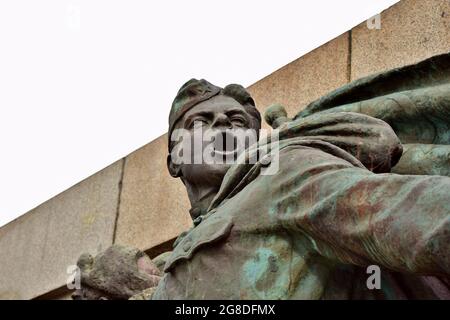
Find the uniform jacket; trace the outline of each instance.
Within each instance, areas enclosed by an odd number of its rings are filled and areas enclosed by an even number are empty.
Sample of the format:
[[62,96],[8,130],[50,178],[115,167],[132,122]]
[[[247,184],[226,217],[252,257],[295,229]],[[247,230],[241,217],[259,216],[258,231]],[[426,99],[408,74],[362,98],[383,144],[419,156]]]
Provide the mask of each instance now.
[[[401,155],[401,144],[392,129],[384,121],[352,113],[336,113],[317,117],[313,116],[286,124],[280,131],[280,143],[267,142],[272,148],[267,155],[253,165],[236,165],[230,168],[217,195],[206,214],[196,221],[196,226],[179,238],[164,267],[165,273],[152,299],[367,299],[450,298],[448,277],[450,273],[450,178],[441,176],[396,175],[388,172]],[[370,290],[367,285],[367,266],[375,265],[381,267],[381,289]],[[263,174],[275,164],[278,168],[274,174]]]

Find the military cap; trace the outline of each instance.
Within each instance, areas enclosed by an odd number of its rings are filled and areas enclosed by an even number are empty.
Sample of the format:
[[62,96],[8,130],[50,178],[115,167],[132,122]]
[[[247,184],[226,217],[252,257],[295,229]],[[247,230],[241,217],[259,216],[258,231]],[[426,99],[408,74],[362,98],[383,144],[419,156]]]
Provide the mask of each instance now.
[[[222,94],[232,97],[241,104],[253,107],[254,113],[260,120],[260,116],[255,106],[255,104],[249,93],[241,85],[233,84],[228,85],[224,88],[218,87],[203,79],[199,80],[195,79],[191,79],[180,88],[173,102],[169,116],[169,126],[168,137],[170,142],[171,134],[174,127],[177,122],[185,113],[196,105],[217,95]],[[169,150],[170,148],[170,143],[169,144]]]

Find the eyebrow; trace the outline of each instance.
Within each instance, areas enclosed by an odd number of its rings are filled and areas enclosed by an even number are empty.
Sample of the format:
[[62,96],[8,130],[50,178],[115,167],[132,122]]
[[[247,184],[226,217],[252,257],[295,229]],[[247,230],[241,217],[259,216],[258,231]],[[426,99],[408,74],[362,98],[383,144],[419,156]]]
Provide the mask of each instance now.
[[[215,112],[209,111],[200,111],[198,112],[188,116],[185,121],[184,123],[190,123],[192,120],[192,118],[199,117],[212,118],[214,113]],[[228,116],[236,114],[247,115],[245,111],[234,107],[231,107],[233,108],[224,112],[227,116]]]

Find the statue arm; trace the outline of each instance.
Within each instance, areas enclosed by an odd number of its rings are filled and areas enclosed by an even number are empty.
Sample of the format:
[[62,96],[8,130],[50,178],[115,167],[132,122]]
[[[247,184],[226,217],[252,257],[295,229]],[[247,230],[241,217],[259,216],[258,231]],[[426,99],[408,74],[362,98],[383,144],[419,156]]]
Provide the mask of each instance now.
[[450,137],[449,133],[450,123],[450,84],[436,86],[394,93],[388,95],[335,107],[314,114],[319,117],[330,114],[344,112],[352,112],[364,114],[384,121],[391,125],[403,143],[416,143],[437,144],[450,145]]
[[400,160],[398,166],[394,168],[392,172],[403,174],[441,175],[450,176],[450,164],[449,160],[450,148],[450,83],[442,84],[417,88],[409,90],[400,90],[396,92],[350,103],[339,104],[327,103],[327,99],[316,102],[298,115],[294,122],[303,122],[312,117],[326,118],[333,114],[348,113],[359,113],[383,120],[391,126],[402,142],[407,152]]
[[272,178],[272,184],[287,191],[276,203],[281,224],[292,232],[307,236],[318,253],[333,260],[364,266],[376,264],[398,271],[435,275],[450,276],[450,178],[437,176],[404,176],[392,174],[376,174],[361,168],[357,168],[346,161],[318,149],[293,146],[280,151],[280,167],[279,174]]
[[287,122],[282,126],[279,132],[280,140],[292,137],[302,137],[309,140],[309,139],[324,141],[340,148],[355,157],[369,170],[376,173],[383,173],[390,172],[392,167],[395,166],[402,155],[402,146],[399,139],[393,130],[385,121],[363,114],[348,112],[335,112],[324,114],[316,114],[303,118]]

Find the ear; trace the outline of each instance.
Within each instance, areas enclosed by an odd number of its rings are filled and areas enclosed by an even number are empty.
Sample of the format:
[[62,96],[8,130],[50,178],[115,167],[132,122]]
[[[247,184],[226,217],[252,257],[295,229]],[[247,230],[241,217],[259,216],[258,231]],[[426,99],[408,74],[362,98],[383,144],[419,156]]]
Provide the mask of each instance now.
[[171,159],[171,155],[169,154],[167,157],[167,165],[169,172],[172,177],[177,178],[181,177],[181,169],[180,165],[174,164]]

